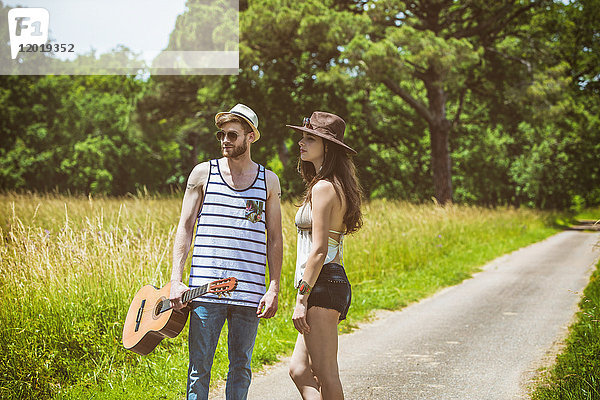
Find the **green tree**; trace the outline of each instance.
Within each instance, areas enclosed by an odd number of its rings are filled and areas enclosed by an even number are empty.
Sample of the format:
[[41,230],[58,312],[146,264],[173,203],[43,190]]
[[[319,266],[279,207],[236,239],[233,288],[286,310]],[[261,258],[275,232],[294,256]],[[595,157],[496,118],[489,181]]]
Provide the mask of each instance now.
[[459,123],[467,91],[467,81],[477,73],[490,54],[499,52],[497,46],[516,34],[536,10],[540,10],[549,2],[545,1],[524,2],[517,0],[499,3],[482,1],[459,2],[442,0],[438,1],[377,1],[360,3],[365,11],[364,16],[371,21],[368,30],[357,32],[354,38],[348,45],[345,53],[358,73],[364,73],[375,82],[382,82],[393,96],[397,96],[413,108],[418,116],[426,121],[429,130],[432,171],[436,198],[441,204],[452,201],[452,188],[449,138]]
[[137,189],[150,169],[145,164],[150,155],[136,122],[136,106],[142,83],[133,77],[121,76],[53,76],[31,77],[3,76],[0,80],[0,96],[2,119],[2,146],[0,150],[0,183],[4,189],[46,190],[56,189],[86,193],[122,194]]
[[[594,90],[594,78],[600,71],[592,66],[597,57],[599,16],[591,11],[599,5],[596,0],[570,3],[554,2],[542,13],[536,13],[518,36],[500,44],[494,60],[483,69],[480,90],[475,91],[479,102],[486,104],[485,109],[495,112],[489,122],[511,137],[505,144],[506,156],[498,159],[508,159],[508,181],[515,189],[510,202],[540,207],[566,208],[576,196],[582,196],[589,205],[599,203],[600,172],[597,155],[600,141],[598,126],[598,97]],[[519,85],[501,84],[505,77],[512,77]]]

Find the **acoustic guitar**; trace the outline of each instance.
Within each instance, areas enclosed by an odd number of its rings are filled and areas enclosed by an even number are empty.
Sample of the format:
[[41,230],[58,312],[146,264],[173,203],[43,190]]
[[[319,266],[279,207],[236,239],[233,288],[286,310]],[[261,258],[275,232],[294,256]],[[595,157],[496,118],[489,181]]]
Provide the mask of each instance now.
[[[187,306],[180,310],[171,309],[170,296],[171,282],[159,289],[151,285],[144,286],[136,294],[129,308],[123,329],[122,342],[125,348],[141,355],[148,355],[160,342],[165,337],[174,338],[181,332],[187,320],[189,311]],[[182,303],[186,303],[207,293],[212,293],[221,296],[235,289],[237,285],[237,279],[231,277],[214,281],[188,291],[182,295]]]

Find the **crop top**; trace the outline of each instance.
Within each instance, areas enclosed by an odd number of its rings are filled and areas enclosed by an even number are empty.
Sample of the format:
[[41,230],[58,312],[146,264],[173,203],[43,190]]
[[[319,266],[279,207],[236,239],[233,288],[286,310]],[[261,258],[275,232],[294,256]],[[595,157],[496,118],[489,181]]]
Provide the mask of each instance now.
[[[310,205],[305,203],[298,210],[295,217],[295,223],[298,232],[297,239],[297,254],[295,274],[295,287],[298,288],[303,276],[308,258],[312,245],[312,214]],[[343,232],[332,230],[328,232],[340,235],[339,241],[331,237],[328,237],[328,250],[324,265],[334,260],[339,252],[340,256],[340,262],[343,266]]]

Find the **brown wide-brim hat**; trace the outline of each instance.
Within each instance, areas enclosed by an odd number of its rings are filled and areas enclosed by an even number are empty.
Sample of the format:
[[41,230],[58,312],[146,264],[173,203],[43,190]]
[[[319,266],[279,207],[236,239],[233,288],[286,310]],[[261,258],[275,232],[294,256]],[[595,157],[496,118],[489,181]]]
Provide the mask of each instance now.
[[310,118],[305,118],[304,123],[303,121],[304,126],[299,126],[287,125],[285,126],[295,130],[312,134],[320,137],[341,146],[348,151],[354,154],[358,153],[343,142],[343,139],[346,125],[344,120],[339,116],[327,112],[315,111]]

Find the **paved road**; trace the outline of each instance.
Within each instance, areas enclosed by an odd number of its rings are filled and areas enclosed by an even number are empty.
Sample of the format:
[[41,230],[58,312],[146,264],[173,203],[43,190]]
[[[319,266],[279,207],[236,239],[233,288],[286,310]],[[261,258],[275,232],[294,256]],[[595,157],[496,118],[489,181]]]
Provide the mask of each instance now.
[[[561,232],[550,238],[497,259],[485,266],[482,272],[456,286],[444,290],[430,298],[396,312],[385,313],[375,321],[350,334],[340,336],[339,353],[340,374],[347,399],[505,400],[526,398],[526,384],[548,351],[563,336],[575,313],[582,289],[586,286],[592,267],[600,255],[600,248],[594,246],[600,239],[600,233]],[[280,400],[300,398],[287,373],[287,359],[265,373],[255,375],[249,393],[249,400]],[[224,398],[215,391],[216,398]]]

